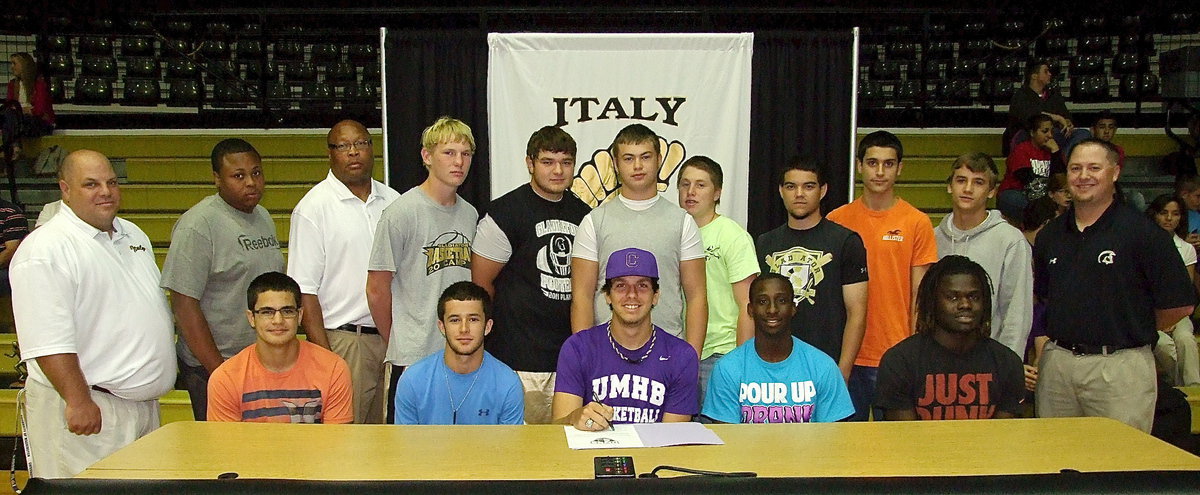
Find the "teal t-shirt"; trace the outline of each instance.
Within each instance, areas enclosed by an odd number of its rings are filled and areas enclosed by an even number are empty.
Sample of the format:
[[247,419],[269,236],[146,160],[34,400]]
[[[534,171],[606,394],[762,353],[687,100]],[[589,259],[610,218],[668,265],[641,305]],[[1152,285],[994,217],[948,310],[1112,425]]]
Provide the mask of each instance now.
[[736,328],[740,311],[744,309],[734,299],[732,284],[759,273],[753,240],[745,229],[728,217],[719,216],[699,230],[705,250],[708,317],[707,333],[701,355],[702,360],[715,353],[727,353],[736,347]]

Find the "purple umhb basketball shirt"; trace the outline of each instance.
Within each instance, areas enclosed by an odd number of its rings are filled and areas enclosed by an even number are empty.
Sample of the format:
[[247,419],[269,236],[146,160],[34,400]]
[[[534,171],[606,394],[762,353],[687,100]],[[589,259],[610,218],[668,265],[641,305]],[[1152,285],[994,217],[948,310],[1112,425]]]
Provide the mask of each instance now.
[[694,349],[686,342],[655,326],[653,339],[640,349],[628,350],[618,346],[621,353],[635,361],[645,355],[652,341],[654,346],[645,359],[635,363],[623,359],[613,347],[608,331],[608,322],[572,335],[566,340],[559,354],[555,391],[582,397],[585,404],[593,401],[595,396],[601,402],[614,408],[613,424],[661,422],[663,412],[684,415],[693,415],[698,413],[698,358]]

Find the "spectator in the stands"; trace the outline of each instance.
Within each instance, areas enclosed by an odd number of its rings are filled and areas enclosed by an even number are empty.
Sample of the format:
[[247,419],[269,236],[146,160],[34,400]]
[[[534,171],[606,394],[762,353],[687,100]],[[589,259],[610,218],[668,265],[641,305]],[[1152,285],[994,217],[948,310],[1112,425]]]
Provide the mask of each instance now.
[[1186,211],[1187,229],[1184,238],[1189,244],[1200,249],[1200,176],[1193,174],[1178,175],[1175,185],[1175,193],[1183,202]]
[[1052,62],[1045,59],[1036,59],[1028,61],[1025,68],[1025,85],[1014,91],[1009,108],[1009,128],[1005,134],[1003,143],[1005,156],[1014,149],[1018,143],[1030,139],[1029,133],[1021,131],[1034,115],[1045,115],[1051,118],[1053,123],[1053,135],[1061,150],[1069,147],[1087,137],[1087,132],[1076,128],[1067,109],[1065,101],[1055,86]]
[[[1200,384],[1200,354],[1194,334],[1194,328],[1190,317],[1184,317],[1169,328],[1159,331],[1159,338],[1154,350],[1156,361],[1168,382],[1177,385],[1191,385]],[[1188,229],[1187,218],[1183,214],[1183,201],[1172,194],[1163,194],[1154,199],[1145,211],[1147,216],[1163,229],[1170,233],[1175,247],[1182,258],[1190,279],[1195,283],[1195,266],[1197,262],[1197,251],[1180,236],[1187,234]]]
[[20,207],[8,201],[0,199],[0,294],[9,294],[10,290],[8,273],[9,263],[22,239],[29,233],[28,222]]
[[[14,77],[8,82],[6,99],[17,102],[21,111],[20,122],[14,122],[17,135],[21,137],[39,137],[50,133],[55,125],[55,116],[52,106],[48,83],[38,72],[37,66],[32,56],[25,52],[15,52],[10,57],[10,70]],[[20,155],[20,144],[17,140],[14,149],[14,156]]]
[[1055,173],[1051,175],[1047,184],[1047,196],[1052,200],[1055,207],[1055,216],[1065,213],[1071,205],[1071,194],[1068,185],[1065,173]]
[[1049,115],[1036,114],[1029,118],[1027,128],[1031,138],[1016,145],[1006,159],[1006,171],[1004,179],[1000,184],[997,199],[997,207],[1011,222],[1020,219],[1028,202],[1047,195],[1050,190],[1048,184],[1051,174],[1063,170],[1062,157],[1059,144],[1052,138],[1053,119]]

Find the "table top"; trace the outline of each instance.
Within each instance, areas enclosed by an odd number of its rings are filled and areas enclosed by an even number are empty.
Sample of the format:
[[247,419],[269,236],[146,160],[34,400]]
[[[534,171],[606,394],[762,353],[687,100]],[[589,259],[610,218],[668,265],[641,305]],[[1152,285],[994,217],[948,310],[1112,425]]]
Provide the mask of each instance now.
[[1058,473],[1062,469],[1085,471],[1200,470],[1200,458],[1116,421],[1104,418],[1031,419],[756,425],[710,425],[726,445],[699,445],[643,449],[569,450],[562,425],[481,426],[314,425],[176,422],[165,426],[93,465],[80,477],[142,479],[212,479],[223,473],[236,473],[242,478],[333,480],[465,480],[592,479],[594,455],[632,455],[638,474],[663,464],[716,471],[753,471],[764,477],[942,476]]

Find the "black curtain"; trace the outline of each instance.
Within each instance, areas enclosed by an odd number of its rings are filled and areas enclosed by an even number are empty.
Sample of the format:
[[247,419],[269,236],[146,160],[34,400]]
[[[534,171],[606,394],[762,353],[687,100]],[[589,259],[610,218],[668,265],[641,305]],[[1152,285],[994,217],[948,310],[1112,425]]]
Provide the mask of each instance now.
[[[779,168],[795,154],[813,158],[826,167],[829,191],[823,204],[824,213],[845,202],[850,181],[847,162],[850,143],[853,35],[850,31],[821,32],[769,31],[755,33],[752,81],[748,231],[756,236],[786,221],[786,214],[778,197],[776,183]],[[432,30],[428,31],[389,31],[385,40],[390,185],[402,192],[424,181],[427,175],[419,157],[421,131],[441,115],[451,115],[471,125],[478,148],[469,175],[458,193],[483,212],[490,198],[489,153],[487,119],[487,52],[486,33],[476,30]]]
[[425,31],[389,30],[384,41],[386,70],[387,126],[390,185],[402,193],[426,180],[427,174],[420,157],[420,133],[442,115],[447,115],[460,119],[471,127],[477,149],[467,178],[457,193],[482,211],[490,196],[489,154],[487,118],[487,50],[486,33],[476,30],[431,30]]
[[780,169],[795,155],[811,158],[824,167],[829,188],[821,210],[826,213],[845,203],[851,178],[848,172],[849,148],[851,144],[851,101],[855,85],[852,75],[853,33],[849,30],[827,32],[775,31],[755,32],[752,72],[752,93],[748,211],[747,229],[754,237],[785,222],[787,214],[778,195],[777,178]]

